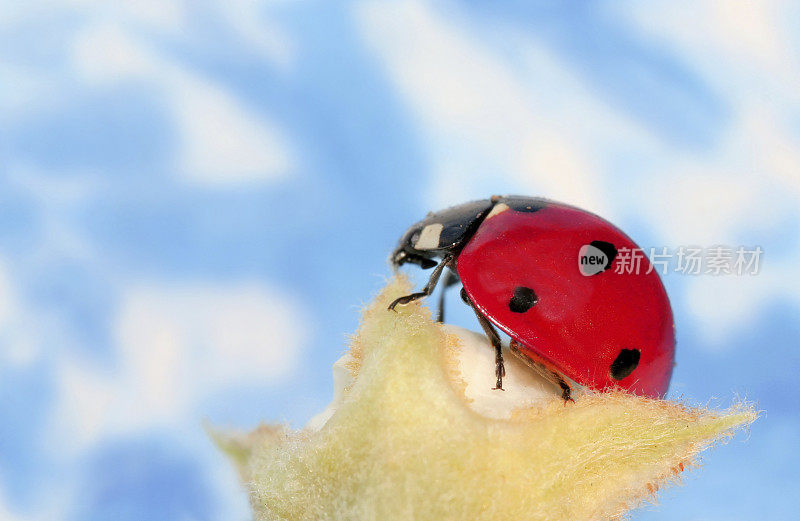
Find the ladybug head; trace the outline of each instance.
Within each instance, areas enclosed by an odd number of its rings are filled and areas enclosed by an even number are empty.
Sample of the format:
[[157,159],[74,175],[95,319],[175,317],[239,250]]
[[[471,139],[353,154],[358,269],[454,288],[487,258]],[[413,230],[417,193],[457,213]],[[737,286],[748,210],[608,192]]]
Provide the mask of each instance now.
[[494,204],[493,200],[485,199],[470,202],[448,208],[438,212],[431,212],[422,220],[414,224],[404,233],[389,260],[395,268],[407,263],[416,264],[427,270],[437,265],[435,258],[442,258],[448,255],[454,255],[471,237],[477,229],[484,216],[490,211]]
[[390,258],[390,263],[396,268],[407,263],[417,264],[423,269],[433,268],[438,263],[432,259],[433,254],[429,251],[419,249],[415,247],[419,239],[423,227],[418,224],[408,229],[406,233],[401,238],[396,248]]

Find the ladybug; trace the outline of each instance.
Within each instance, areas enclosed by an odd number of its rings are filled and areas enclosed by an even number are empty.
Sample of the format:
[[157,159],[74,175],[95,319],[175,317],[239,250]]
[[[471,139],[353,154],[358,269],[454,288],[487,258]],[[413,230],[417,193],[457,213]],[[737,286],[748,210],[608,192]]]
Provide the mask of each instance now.
[[[390,260],[395,269],[408,262],[426,269],[435,268],[423,290],[395,299],[388,309],[431,295],[444,271],[444,288],[461,281],[461,298],[472,308],[496,352],[496,389],[502,389],[504,370],[499,329],[511,337],[510,350],[535,369],[543,370],[561,387],[563,400],[571,400],[572,382],[596,390],[615,388],[654,398],[662,397],[667,391],[674,362],[675,336],[671,307],[660,278],[645,256],[639,256],[639,269],[620,269],[621,251],[641,251],[627,235],[601,217],[578,208],[544,199],[519,196],[494,196],[488,199],[469,202],[434,213],[410,227],[401,239]],[[440,301],[439,321],[443,318],[443,300]]]

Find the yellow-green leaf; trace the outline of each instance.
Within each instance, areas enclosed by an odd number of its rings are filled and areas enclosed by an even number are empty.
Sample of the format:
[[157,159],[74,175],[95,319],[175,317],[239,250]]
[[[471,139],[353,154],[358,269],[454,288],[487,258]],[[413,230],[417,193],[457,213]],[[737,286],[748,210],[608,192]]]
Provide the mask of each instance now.
[[700,451],[757,418],[751,406],[737,406],[723,413],[619,393],[587,393],[567,405],[556,396],[534,406],[516,410],[510,419],[493,419],[477,413],[464,397],[464,384],[453,370],[452,349],[459,349],[459,340],[430,319],[429,311],[415,303],[392,313],[385,308],[392,298],[411,291],[403,279],[393,281],[366,311],[363,322],[352,342],[350,368],[354,377],[330,418],[321,429],[295,432],[264,428],[247,438],[229,439],[217,435],[216,439],[233,457],[249,487],[253,507],[259,520],[360,520],[403,521],[526,520],[569,521],[615,519],[654,494],[658,487],[676,478]]

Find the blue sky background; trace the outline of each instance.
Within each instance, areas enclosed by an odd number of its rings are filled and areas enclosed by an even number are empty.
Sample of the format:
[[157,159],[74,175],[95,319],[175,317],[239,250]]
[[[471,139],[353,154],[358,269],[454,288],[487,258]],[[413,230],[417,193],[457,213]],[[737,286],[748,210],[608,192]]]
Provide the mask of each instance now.
[[[357,324],[359,310],[389,273],[385,258],[404,228],[430,210],[495,193],[537,194],[588,208],[615,222],[643,246],[762,246],[762,269],[756,277],[666,275],[677,323],[678,351],[671,396],[724,407],[740,396],[756,401],[766,413],[747,434],[707,455],[704,468],[687,474],[684,485],[662,492],[660,504],[634,513],[633,520],[727,521],[796,519],[800,471],[799,381],[800,237],[800,7],[789,2],[488,2],[243,0],[166,2],[0,1],[0,520],[247,520],[247,504],[233,473],[202,432],[201,421],[249,429],[262,420],[287,420],[299,427],[332,396],[330,370]],[[452,320],[477,329],[462,310]]]

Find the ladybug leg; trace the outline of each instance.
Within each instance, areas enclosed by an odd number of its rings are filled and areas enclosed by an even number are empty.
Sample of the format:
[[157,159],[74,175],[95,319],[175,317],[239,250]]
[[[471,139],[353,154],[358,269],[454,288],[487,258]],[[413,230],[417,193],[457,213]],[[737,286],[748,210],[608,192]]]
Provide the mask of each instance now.
[[565,405],[569,402],[574,402],[572,395],[572,388],[563,376],[559,373],[549,368],[541,362],[531,358],[520,350],[520,345],[516,340],[512,338],[509,345],[510,351],[514,354],[524,363],[530,368],[534,370],[538,375],[557,386],[561,389],[561,395]]
[[495,370],[496,378],[496,386],[493,390],[504,390],[502,386],[502,378],[506,375],[505,371],[502,350],[502,342],[496,330],[489,320],[477,309],[473,306],[462,286],[461,297],[473,310],[481,326],[495,350],[496,356],[495,360],[496,366]]
[[448,255],[439,263],[433,271],[426,286],[421,291],[397,298],[388,307],[389,310],[393,310],[398,305],[405,305],[415,300],[429,296],[433,292],[444,269],[453,261],[453,255]]
[[481,314],[474,308],[473,308],[480,324],[489,338],[491,343],[495,350],[496,355],[495,360],[496,368],[495,366],[496,386],[492,389],[497,390],[504,390],[502,386],[502,380],[506,373],[505,372],[502,350],[502,342],[493,325]]
[[557,373],[553,372],[553,374],[557,379],[560,387],[562,391],[562,398],[564,401],[564,406],[569,402],[574,402],[574,400],[571,396],[571,392],[572,390],[569,384]]
[[438,310],[436,321],[440,323],[444,323],[444,318],[445,296],[448,288],[458,282],[458,279],[452,270],[447,270],[443,276],[442,284],[443,286],[439,295]]

